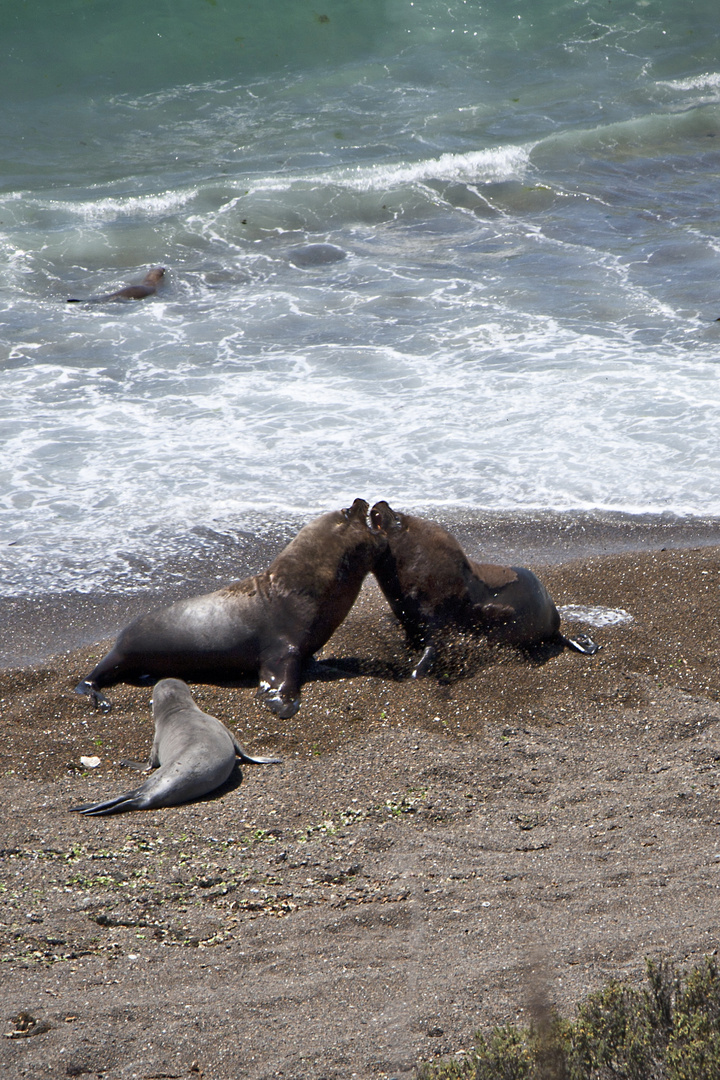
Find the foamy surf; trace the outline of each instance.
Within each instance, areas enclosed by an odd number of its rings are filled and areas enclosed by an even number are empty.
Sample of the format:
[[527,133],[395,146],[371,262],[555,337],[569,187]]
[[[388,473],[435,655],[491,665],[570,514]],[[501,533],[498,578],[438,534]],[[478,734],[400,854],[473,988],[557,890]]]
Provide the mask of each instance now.
[[[517,512],[547,509],[720,517],[715,445],[720,414],[717,177],[716,55],[696,4],[665,10],[666,36],[647,6],[592,21],[583,5],[544,1],[519,20],[503,5],[343,4],[324,21],[303,4],[249,5],[240,46],[231,7],[177,1],[169,27],[163,9],[148,7],[142,27],[109,11],[67,26],[57,13],[41,29],[54,40],[48,55],[20,7],[3,25],[14,51],[9,78],[17,106],[0,117],[9,152],[0,189],[0,529],[0,587],[4,592],[143,587],[184,551],[190,561],[209,552],[193,530],[217,536],[299,520],[362,495],[400,506]],[[168,267],[158,296],[128,304],[66,305],[69,296],[102,295],[143,277],[151,265]],[[339,257],[297,265],[295,253],[308,244],[330,245]],[[107,64],[110,39],[127,63]]]
[[634,616],[624,609],[620,608],[610,608],[597,605],[593,606],[587,606],[576,604],[568,604],[558,608],[559,613],[564,620],[572,622],[579,622],[596,627],[626,625],[634,621]]

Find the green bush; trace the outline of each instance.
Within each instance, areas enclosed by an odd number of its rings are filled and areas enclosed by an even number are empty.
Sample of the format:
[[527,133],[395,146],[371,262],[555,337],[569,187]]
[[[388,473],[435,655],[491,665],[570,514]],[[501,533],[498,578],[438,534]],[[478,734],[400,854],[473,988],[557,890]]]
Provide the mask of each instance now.
[[478,1034],[473,1051],[461,1059],[423,1065],[419,1070],[419,1080],[712,1080],[720,1077],[720,976],[715,961],[710,957],[686,974],[678,974],[671,963],[647,961],[646,984],[640,989],[615,981],[588,997],[578,1008],[575,1021],[565,1021],[552,1011],[540,1015],[533,1025],[520,1029],[512,1025],[495,1028],[488,1036]]

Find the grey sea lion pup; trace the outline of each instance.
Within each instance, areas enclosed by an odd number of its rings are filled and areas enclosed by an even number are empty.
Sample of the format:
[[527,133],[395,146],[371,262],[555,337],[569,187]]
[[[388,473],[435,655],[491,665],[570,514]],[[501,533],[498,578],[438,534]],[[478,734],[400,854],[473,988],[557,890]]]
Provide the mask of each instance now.
[[227,681],[259,673],[259,696],[277,717],[288,718],[299,709],[302,666],[325,643],[347,615],[374,560],[381,538],[369,528],[367,520],[368,502],[357,498],[350,508],[327,513],[306,525],[265,571],[253,577],[228,584],[218,591],[182,600],[139,617],[120,632],[113,648],[76,688],[76,692],[90,695],[95,705],[107,711],[111,705],[99,690],[120,682],[146,683],[169,675],[200,682]]
[[412,674],[417,677],[429,671],[436,656],[436,636],[445,628],[450,626],[485,635],[490,642],[526,646],[554,640],[590,656],[598,650],[596,644],[582,634],[571,640],[559,632],[560,616],[547,590],[531,570],[520,567],[475,563],[469,559],[456,539],[440,525],[421,518],[396,512],[384,500],[375,504],[370,513],[372,526],[387,542],[377,555],[374,572],[381,589],[404,629],[411,645],[424,651]]
[[72,810],[91,816],[108,815],[129,810],[144,810],[183,803],[202,797],[222,785],[230,776],[238,758],[244,763],[263,764],[282,763],[278,758],[253,757],[246,752],[237,739],[218,719],[201,711],[194,701],[186,683],[177,679],[163,679],[154,686],[152,701],[155,735],[146,771],[157,769],[141,786],[107,801],[73,807]]
[[127,286],[109,294],[85,299],[69,298],[67,303],[97,303],[115,301],[137,300],[146,298],[155,294],[165,274],[165,268],[158,267],[150,270],[140,284]]

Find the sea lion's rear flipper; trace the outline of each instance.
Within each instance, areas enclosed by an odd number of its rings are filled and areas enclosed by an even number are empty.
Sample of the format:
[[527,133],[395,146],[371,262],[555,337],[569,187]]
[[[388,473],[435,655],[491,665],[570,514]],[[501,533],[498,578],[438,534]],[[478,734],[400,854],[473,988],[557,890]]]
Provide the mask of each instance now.
[[288,646],[285,650],[263,660],[260,667],[258,697],[275,715],[282,719],[291,718],[300,708],[300,689],[302,661],[299,649],[295,646]]
[[78,812],[86,816],[107,816],[112,814],[146,808],[146,800],[141,797],[142,788],[125,793],[115,798],[94,804],[90,803],[70,808],[72,812]]
[[563,644],[574,651],[578,652],[585,655],[596,655],[601,646],[597,644],[587,635],[583,634],[579,634],[572,638],[560,634]]
[[75,692],[79,694],[88,695],[91,699],[95,708],[103,712],[110,712],[112,708],[112,704],[102,693],[97,685],[88,677],[76,686]]
[[283,763],[283,759],[272,757],[268,758],[264,757],[256,757],[249,754],[239,742],[234,734],[230,732],[237,756],[242,763],[262,764],[279,764]]

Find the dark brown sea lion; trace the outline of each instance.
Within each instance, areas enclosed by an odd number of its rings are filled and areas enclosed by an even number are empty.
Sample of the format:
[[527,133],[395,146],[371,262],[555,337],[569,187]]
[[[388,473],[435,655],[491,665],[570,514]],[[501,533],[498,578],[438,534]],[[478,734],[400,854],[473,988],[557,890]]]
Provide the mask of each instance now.
[[281,759],[253,757],[246,752],[237,739],[218,719],[201,711],[194,701],[186,683],[177,679],[163,679],[154,686],[152,701],[155,735],[148,763],[143,771],[158,770],[138,788],[106,801],[71,808],[89,816],[103,816],[125,811],[171,806],[197,799],[215,790],[229,778],[238,758],[244,763],[263,764],[281,763]]
[[97,303],[113,301],[140,300],[155,294],[165,274],[165,268],[160,267],[150,270],[140,284],[130,285],[110,294],[84,299],[72,298],[68,299],[67,303]]
[[351,609],[382,540],[367,525],[368,503],[356,498],[351,508],[327,513],[305,526],[266,571],[247,579],[229,584],[215,592],[183,600],[140,616],[121,632],[113,648],[76,688],[76,692],[90,695],[97,706],[107,711],[111,706],[99,690],[122,681],[140,683],[171,676],[202,682],[229,681],[259,672],[259,695],[274,714],[287,719],[298,710],[302,665],[327,641]]
[[431,521],[393,511],[385,501],[374,504],[370,514],[372,526],[387,541],[376,557],[374,574],[393,611],[403,626],[411,645],[424,651],[413,672],[414,678],[429,671],[436,656],[436,638],[445,628],[452,627],[485,635],[490,642],[526,646],[557,640],[578,651],[592,655],[598,648],[589,638],[570,639],[559,633],[560,616],[548,592],[536,576],[527,568],[473,563],[454,537],[441,526]]

